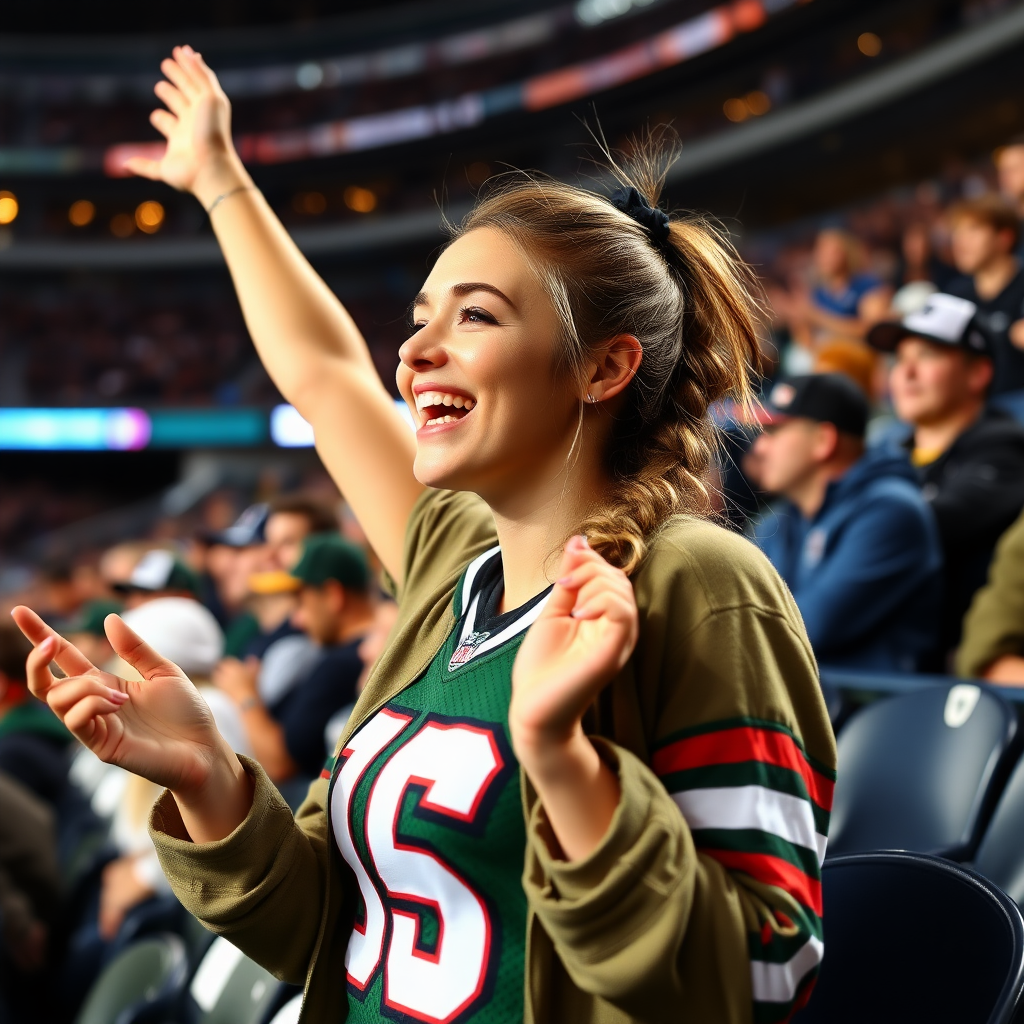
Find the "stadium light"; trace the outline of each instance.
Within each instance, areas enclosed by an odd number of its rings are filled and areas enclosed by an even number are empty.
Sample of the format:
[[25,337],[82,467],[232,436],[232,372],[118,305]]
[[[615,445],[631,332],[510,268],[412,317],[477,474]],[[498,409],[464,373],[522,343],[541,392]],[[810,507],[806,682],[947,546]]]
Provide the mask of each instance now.
[[6,225],[12,223],[18,215],[19,209],[19,204],[14,194],[8,191],[0,191],[0,225]]

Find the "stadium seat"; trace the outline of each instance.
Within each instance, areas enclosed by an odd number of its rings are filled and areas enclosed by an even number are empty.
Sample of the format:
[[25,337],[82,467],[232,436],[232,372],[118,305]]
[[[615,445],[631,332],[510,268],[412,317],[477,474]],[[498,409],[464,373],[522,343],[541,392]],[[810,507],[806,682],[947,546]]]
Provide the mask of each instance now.
[[809,1005],[793,1018],[799,1024],[1010,1024],[1021,1005],[1024,985],[1024,921],[1016,905],[1005,894],[972,871],[936,857],[899,851],[842,857],[826,862],[822,872],[825,955]]
[[187,978],[187,961],[184,943],[178,936],[168,934],[146,938],[127,948],[107,966],[93,985],[76,1019],[75,1024],[132,1024],[144,1016],[151,1021],[153,1013],[171,1005]]
[[854,714],[838,737],[838,771],[828,845],[829,855],[886,849],[902,849],[941,854],[957,859],[969,858],[977,845],[984,812],[1016,730],[1016,715],[1009,705],[993,693],[973,684],[939,686],[876,702]]
[[974,869],[997,885],[1019,904],[1024,903],[1024,759],[1016,765],[976,851],[973,865]]
[[196,1024],[260,1024],[279,1007],[284,985],[225,939],[218,937],[212,942],[189,985],[183,1016]]

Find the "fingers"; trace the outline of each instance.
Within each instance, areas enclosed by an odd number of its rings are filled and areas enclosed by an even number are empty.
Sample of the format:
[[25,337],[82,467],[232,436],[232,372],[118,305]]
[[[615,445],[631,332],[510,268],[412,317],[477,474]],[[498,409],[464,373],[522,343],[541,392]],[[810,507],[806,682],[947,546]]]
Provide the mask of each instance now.
[[94,709],[91,714],[106,714],[117,710],[129,700],[128,694],[107,684],[99,673],[71,678],[67,680],[55,681],[47,696],[47,704],[63,721],[77,705],[87,703],[90,708]]
[[33,648],[26,660],[26,675],[28,687],[31,693],[40,700],[46,701],[49,690],[54,685],[56,681],[49,667],[52,661],[56,644],[51,638],[47,638],[38,646]]
[[154,92],[174,115],[181,116],[188,108],[188,104],[182,93],[169,82],[161,79],[154,87]]
[[25,606],[18,606],[11,612],[15,622],[28,639],[37,647],[45,641],[52,638],[54,642],[53,651],[46,664],[54,660],[68,676],[79,675],[89,671],[95,667],[76,647],[49,627],[39,615]]
[[159,108],[152,111],[150,118],[150,122],[164,137],[169,139],[172,134],[179,123],[178,118],[168,111]]
[[133,157],[126,160],[122,166],[132,174],[152,180],[161,180],[160,167],[160,162],[152,159],[140,157]]
[[110,614],[104,621],[104,628],[108,639],[116,654],[140,673],[146,680],[159,672],[180,675],[180,670],[172,663],[160,655],[140,637],[117,614]]
[[181,48],[175,48],[174,53],[176,57],[164,59],[161,63],[161,70],[169,81],[189,100],[195,97],[197,90],[196,86],[191,75],[187,73],[183,65],[177,58]]

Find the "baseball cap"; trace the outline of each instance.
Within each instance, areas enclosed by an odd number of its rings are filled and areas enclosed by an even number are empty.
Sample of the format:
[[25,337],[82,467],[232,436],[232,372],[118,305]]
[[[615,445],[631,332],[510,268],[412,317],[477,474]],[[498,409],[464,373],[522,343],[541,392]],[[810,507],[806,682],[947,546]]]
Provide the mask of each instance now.
[[105,638],[104,621],[109,614],[123,612],[123,606],[119,602],[103,599],[96,599],[85,603],[67,628],[69,634],[86,633]]
[[759,419],[764,424],[774,424],[797,418],[804,418],[820,422],[832,423],[839,431],[861,437],[865,434],[869,412],[868,402],[863,392],[852,380],[839,372],[796,376],[775,383],[764,404],[764,412]]
[[158,598],[123,614],[123,621],[163,657],[177,664],[187,676],[193,679],[210,676],[223,654],[224,646],[223,632],[211,612],[196,601],[179,597]]
[[263,544],[265,540],[265,527],[269,514],[269,505],[265,503],[256,503],[246,508],[232,525],[221,531],[208,534],[207,538],[210,543],[223,545],[236,548],[243,548]]
[[332,534],[315,534],[306,539],[300,559],[291,571],[292,576],[305,585],[320,586],[329,580],[335,580],[343,586],[358,591],[366,591],[370,577],[368,561],[365,554],[359,546],[338,535]]
[[876,324],[868,333],[866,340],[875,349],[886,352],[893,352],[901,341],[908,337],[919,337],[935,344],[952,348],[960,348],[979,355],[992,355],[987,334],[976,324],[977,305],[969,300],[937,291],[917,310],[906,315],[897,321]]
[[123,592],[139,591],[154,592],[165,590],[183,590],[198,595],[201,589],[199,580],[196,574],[170,551],[163,549],[153,549],[145,553],[134,568],[127,582],[114,584],[114,589]]

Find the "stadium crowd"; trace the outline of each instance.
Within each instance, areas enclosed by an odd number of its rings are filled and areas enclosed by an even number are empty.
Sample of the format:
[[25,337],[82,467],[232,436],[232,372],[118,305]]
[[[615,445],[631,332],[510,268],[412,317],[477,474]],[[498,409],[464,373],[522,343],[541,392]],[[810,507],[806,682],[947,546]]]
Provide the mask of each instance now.
[[[729,458],[721,467],[722,510],[765,551],[793,592],[822,667],[889,672],[936,672],[1024,685],[1024,273],[1020,218],[1024,211],[1024,139],[1016,139],[996,153],[997,189],[975,176],[949,205],[934,189],[921,187],[901,204],[887,200],[820,229],[811,246],[785,238],[761,264],[773,316],[763,407],[755,415],[724,408]],[[339,496],[322,492],[263,495],[226,526],[223,508],[239,495],[213,495],[200,518],[183,519],[39,574],[26,591],[2,595],[5,607],[27,600],[99,665],[115,658],[103,632],[103,618],[115,609],[154,648],[183,667],[234,749],[257,759],[294,808],[328,756],[395,616],[377,564]],[[157,788],[82,751],[26,687],[27,642],[12,624],[0,625],[0,989],[12,1021],[45,1007],[46,1019],[69,1019],[101,965],[116,953],[141,917],[181,913],[161,873],[145,825]],[[245,363],[237,324],[203,323],[206,309],[199,303],[173,321],[142,320],[125,357],[101,344],[83,355],[97,365],[76,379],[118,372],[145,382],[150,360],[166,359],[165,343],[189,334],[212,385]],[[149,375],[171,389],[164,400],[191,400],[186,370]],[[31,329],[11,315],[4,330]],[[138,381],[117,394],[142,394]]]

